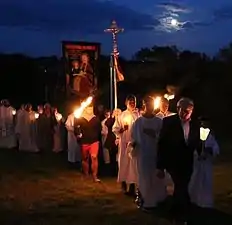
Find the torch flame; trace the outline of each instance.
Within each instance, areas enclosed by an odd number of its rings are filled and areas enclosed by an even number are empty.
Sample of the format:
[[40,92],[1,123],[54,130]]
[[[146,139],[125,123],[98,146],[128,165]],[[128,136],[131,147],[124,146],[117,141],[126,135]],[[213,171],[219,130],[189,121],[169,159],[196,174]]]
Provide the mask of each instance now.
[[80,118],[80,117],[82,114],[85,108],[90,105],[93,99],[92,95],[91,97],[90,95],[86,100],[82,102],[80,107],[74,111],[74,117],[76,118]]
[[160,96],[159,96],[155,98],[154,101],[154,109],[156,110],[160,108],[161,98]]

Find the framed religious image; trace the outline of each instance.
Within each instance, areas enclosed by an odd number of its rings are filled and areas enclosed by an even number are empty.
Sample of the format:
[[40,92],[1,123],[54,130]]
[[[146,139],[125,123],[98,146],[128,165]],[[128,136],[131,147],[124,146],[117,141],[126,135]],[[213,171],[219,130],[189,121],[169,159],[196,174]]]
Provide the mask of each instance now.
[[66,91],[68,96],[75,97],[77,96],[81,98],[85,98],[92,94],[96,90],[97,86],[98,63],[100,52],[100,43],[80,42],[62,41],[62,48],[65,66],[66,82]]

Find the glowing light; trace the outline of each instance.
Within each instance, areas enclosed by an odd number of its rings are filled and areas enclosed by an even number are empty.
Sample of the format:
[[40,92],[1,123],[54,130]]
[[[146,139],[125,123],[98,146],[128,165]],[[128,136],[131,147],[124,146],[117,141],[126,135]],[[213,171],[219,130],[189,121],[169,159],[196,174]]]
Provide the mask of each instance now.
[[55,116],[57,121],[60,121],[62,119],[62,115],[59,113],[58,112]]
[[154,101],[154,109],[156,110],[160,108],[161,99],[163,99],[159,96],[155,98]]
[[39,113],[35,113],[34,115],[36,120],[37,119],[39,118]]
[[210,132],[210,129],[209,128],[205,128],[201,127],[200,130],[200,138],[202,141],[206,141],[207,138]]
[[16,115],[16,110],[14,108],[12,111],[12,115]]
[[168,100],[171,100],[175,98],[175,95],[174,94],[170,95],[169,94],[165,94],[164,97],[165,98]]
[[173,27],[179,26],[178,25],[178,21],[177,20],[173,18],[172,20],[171,18],[171,22],[170,22]]
[[90,95],[86,100],[82,102],[80,107],[74,111],[74,117],[76,118],[80,118],[85,108],[90,105],[93,99],[92,95],[91,97]]

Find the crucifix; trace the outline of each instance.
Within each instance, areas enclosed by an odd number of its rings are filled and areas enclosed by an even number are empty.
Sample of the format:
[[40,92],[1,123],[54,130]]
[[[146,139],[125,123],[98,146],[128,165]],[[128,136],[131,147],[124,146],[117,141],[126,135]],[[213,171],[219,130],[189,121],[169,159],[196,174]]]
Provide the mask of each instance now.
[[111,33],[112,35],[113,47],[112,52],[110,58],[110,107],[111,111],[112,111],[117,108],[117,80],[116,71],[116,67],[115,63],[119,54],[117,42],[117,34],[124,31],[124,29],[118,27],[116,22],[117,21],[113,20],[110,27],[104,30],[104,32]]

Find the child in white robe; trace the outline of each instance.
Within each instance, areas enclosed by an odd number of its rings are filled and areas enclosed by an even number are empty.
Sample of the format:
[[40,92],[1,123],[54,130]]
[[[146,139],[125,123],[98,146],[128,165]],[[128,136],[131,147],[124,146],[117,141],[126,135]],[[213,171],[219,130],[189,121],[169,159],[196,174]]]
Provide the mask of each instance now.
[[201,155],[202,156],[197,156],[199,155],[195,154],[194,165],[194,169],[189,186],[189,193],[192,204],[193,203],[200,207],[210,208],[213,207],[213,167],[212,169],[213,163],[213,158],[219,154],[219,147],[217,142],[212,134],[210,133],[207,138],[204,144],[204,150]]

